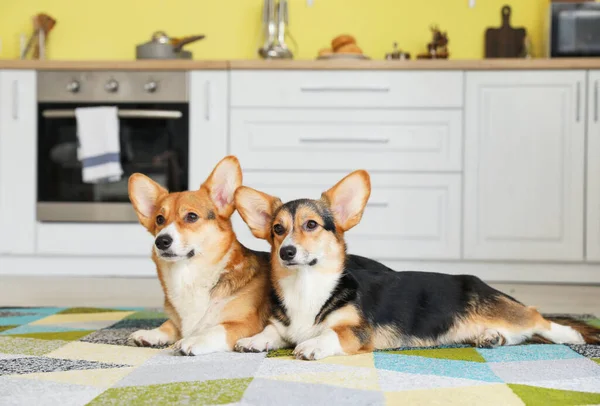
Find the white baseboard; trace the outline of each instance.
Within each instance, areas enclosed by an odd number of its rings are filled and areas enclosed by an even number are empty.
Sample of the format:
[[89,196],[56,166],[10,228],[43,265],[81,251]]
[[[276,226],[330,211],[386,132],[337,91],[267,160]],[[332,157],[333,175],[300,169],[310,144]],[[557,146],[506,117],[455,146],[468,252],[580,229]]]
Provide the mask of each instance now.
[[[600,264],[540,263],[522,263],[443,261],[381,261],[386,265],[395,270],[408,270],[437,272],[453,274],[470,274],[475,275],[487,281],[498,282],[564,283],[600,284]],[[122,277],[152,277],[156,275],[155,267],[150,258],[116,257],[91,257],[43,256],[0,256],[0,275],[42,275],[81,276]]]
[[455,261],[449,262],[439,261],[381,261],[387,266],[397,271],[408,270],[436,272],[452,274],[468,274],[475,275],[486,281],[501,282],[561,283],[571,283],[600,284],[600,264],[549,263],[516,263],[468,261]]

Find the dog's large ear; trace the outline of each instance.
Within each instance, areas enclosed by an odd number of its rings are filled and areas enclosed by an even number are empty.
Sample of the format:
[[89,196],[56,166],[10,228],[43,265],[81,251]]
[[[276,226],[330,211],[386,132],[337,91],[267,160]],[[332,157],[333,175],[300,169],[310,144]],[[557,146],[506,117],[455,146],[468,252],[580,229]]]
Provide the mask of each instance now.
[[280,199],[258,191],[248,187],[242,186],[235,193],[235,204],[240,215],[244,221],[249,227],[253,235],[258,238],[270,241],[271,235],[271,224],[274,212],[283,204]]
[[329,204],[333,214],[336,225],[343,231],[347,231],[359,223],[362,217],[363,212],[370,196],[371,189],[370,178],[369,174],[363,170],[358,170],[349,174],[330,189],[321,195]]
[[134,173],[129,177],[128,186],[128,193],[140,223],[150,231],[154,223],[153,215],[156,209],[157,202],[164,196],[168,194],[168,191],[150,178],[140,173]]
[[235,209],[234,200],[234,194],[237,188],[241,186],[242,182],[242,171],[238,159],[234,156],[227,156],[220,161],[215,167],[212,172],[202,186],[206,188],[212,201],[215,205],[218,213],[221,217],[229,218],[233,213]]

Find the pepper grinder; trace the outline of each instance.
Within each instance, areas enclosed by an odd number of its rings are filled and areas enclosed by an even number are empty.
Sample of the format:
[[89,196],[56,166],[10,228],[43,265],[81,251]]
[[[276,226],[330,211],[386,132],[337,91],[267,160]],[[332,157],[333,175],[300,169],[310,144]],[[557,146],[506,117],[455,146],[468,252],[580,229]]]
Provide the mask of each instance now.
[[410,54],[399,50],[397,42],[393,42],[393,50],[392,52],[385,55],[385,59],[388,60],[405,60],[410,59]]

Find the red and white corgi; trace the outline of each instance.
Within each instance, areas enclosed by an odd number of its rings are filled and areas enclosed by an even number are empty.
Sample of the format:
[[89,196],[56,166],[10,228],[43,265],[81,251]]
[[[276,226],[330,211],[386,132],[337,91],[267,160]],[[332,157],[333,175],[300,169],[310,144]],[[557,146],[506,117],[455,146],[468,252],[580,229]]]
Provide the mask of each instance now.
[[279,199],[246,187],[236,190],[235,201],[238,211],[256,237],[267,240],[271,245],[272,314],[270,322],[260,334],[239,340],[236,345],[237,351],[260,351],[295,346],[294,355],[300,359],[313,360],[336,355],[354,354],[373,350],[409,346],[428,346],[465,343],[483,347],[518,344],[531,339],[541,342],[568,343],[600,343],[600,330],[571,319],[546,319],[537,311],[494,289],[475,276],[417,272],[396,272],[373,260],[347,254],[344,233],[359,223],[370,194],[370,178],[366,171],[355,171],[323,194],[320,200],[300,199],[283,204]]
[[131,338],[137,345],[148,346],[176,344],[174,349],[188,356],[223,351],[231,351],[238,340],[262,331],[268,318],[269,266],[269,254],[250,251],[237,241],[230,219],[235,209],[233,200],[235,190],[242,184],[242,174],[238,160],[230,155],[219,162],[204,184],[196,191],[170,193],[145,175],[133,173],[129,180],[129,196],[141,224],[155,237],[152,256],[165,297],[164,308],[170,319],[154,330],[141,330],[132,334]]

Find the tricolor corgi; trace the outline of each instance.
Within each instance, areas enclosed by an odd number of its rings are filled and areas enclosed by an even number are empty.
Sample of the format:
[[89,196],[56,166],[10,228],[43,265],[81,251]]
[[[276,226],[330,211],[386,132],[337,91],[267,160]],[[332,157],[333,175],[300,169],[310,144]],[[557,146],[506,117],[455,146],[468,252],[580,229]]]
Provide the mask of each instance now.
[[223,351],[231,351],[238,340],[261,332],[268,321],[269,255],[249,250],[237,241],[230,219],[235,209],[233,198],[235,190],[243,183],[241,169],[237,158],[230,156],[220,161],[199,190],[176,193],[170,193],[145,175],[134,173],[129,180],[129,195],[140,222],[154,237],[152,256],[164,294],[164,308],[170,319],[156,329],[135,331],[130,337],[135,344],[142,346],[169,345],[175,343],[174,349],[185,355],[195,355]]
[[356,171],[347,176],[316,200],[302,199],[283,204],[279,199],[246,187],[239,188],[235,195],[236,208],[255,236],[268,241],[271,245],[272,315],[269,323],[261,333],[238,341],[235,350],[240,351],[262,351],[295,345],[294,354],[298,359],[315,360],[330,356],[355,354],[374,350],[409,346],[431,346],[447,344],[469,344],[484,348],[518,344],[533,338],[539,341],[576,344],[600,342],[600,330],[574,320],[548,320],[532,308],[489,286],[475,276],[417,272],[396,272],[373,260],[347,254],[344,233],[359,223],[370,194],[370,177],[366,171]]

